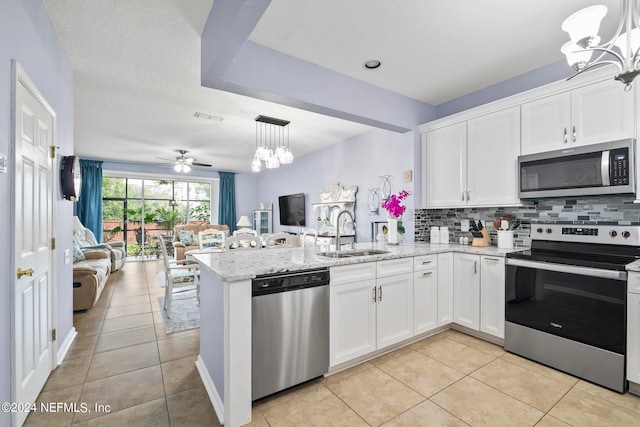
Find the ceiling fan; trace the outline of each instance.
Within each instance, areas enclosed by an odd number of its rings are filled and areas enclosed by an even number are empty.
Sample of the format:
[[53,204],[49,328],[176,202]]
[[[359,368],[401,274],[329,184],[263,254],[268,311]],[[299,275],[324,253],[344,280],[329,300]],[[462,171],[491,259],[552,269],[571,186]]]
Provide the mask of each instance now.
[[174,162],[174,170],[177,172],[188,173],[193,166],[198,167],[212,167],[212,165],[204,163],[196,162],[197,159],[190,157],[184,156],[189,152],[186,150],[177,149],[179,150],[174,150],[180,154],[180,155],[175,158],[175,160],[160,158],[158,159]]

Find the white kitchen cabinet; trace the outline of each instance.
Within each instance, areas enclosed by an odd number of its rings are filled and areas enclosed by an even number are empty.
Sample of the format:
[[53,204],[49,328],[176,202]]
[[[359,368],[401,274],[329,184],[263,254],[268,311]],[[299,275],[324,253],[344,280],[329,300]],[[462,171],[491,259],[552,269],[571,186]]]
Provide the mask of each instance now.
[[414,290],[413,301],[414,323],[414,335],[418,335],[429,331],[438,327],[438,274],[437,255],[426,255],[414,257],[414,276],[413,280]]
[[438,301],[437,306],[437,326],[440,327],[449,324],[453,322],[454,304],[454,254],[450,252],[448,253],[441,253],[437,255],[438,272],[437,283],[437,297]]
[[427,132],[426,137],[426,172],[426,205],[430,207],[487,206],[496,205],[502,206],[518,204],[517,189],[517,157],[520,153],[520,107],[512,107],[448,126]]
[[628,278],[627,311],[627,351],[626,358],[627,364],[626,368],[627,376],[627,380],[640,385],[640,273],[630,272]]
[[376,350],[376,293],[375,281],[360,281],[340,285],[330,286],[330,365],[334,366]]
[[499,338],[504,339],[505,308],[505,259],[502,257],[493,257],[481,255],[480,278],[480,331],[490,334]]
[[454,262],[454,322],[458,324],[475,330],[479,330],[480,316],[480,255],[454,253]]
[[634,96],[633,90],[625,93],[623,85],[611,78],[603,81],[522,104],[522,155],[572,147],[635,137]]
[[[409,257],[383,261],[332,267],[330,273],[331,277],[330,290],[330,366],[335,366],[366,354],[412,337],[413,333],[413,258]],[[377,271],[381,271],[382,277],[377,275]]]
[[465,192],[467,188],[467,125],[465,121],[427,132],[426,137],[426,159],[422,159],[426,167],[425,173],[426,181],[426,206],[431,207],[444,207],[467,206]]
[[469,120],[467,124],[468,140],[467,145],[468,155],[467,192],[466,196],[468,205],[477,206],[500,206],[511,205],[520,203],[518,196],[518,175],[517,158],[520,154],[520,107],[513,107]]
[[376,324],[377,338],[376,342],[377,350],[412,337],[413,333],[413,273],[406,273],[397,275],[379,278],[377,280],[377,299],[378,301],[376,309],[377,319]]

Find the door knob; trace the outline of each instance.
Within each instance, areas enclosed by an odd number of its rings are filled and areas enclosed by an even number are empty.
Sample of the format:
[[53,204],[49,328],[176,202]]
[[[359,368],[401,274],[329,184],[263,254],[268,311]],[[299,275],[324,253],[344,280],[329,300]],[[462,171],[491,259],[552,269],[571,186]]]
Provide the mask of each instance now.
[[23,276],[33,277],[33,269],[31,268],[23,270],[20,268],[18,268],[17,271],[17,278],[19,279]]

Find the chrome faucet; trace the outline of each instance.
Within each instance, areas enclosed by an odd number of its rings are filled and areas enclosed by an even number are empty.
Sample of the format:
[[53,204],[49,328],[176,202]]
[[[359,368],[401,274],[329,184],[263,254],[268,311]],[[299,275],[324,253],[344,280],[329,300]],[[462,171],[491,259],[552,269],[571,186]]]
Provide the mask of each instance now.
[[352,213],[348,210],[344,209],[338,213],[336,220],[336,250],[339,251],[341,250],[341,245],[340,224],[340,219],[343,214],[347,214],[350,218],[354,228],[355,228],[356,224]]

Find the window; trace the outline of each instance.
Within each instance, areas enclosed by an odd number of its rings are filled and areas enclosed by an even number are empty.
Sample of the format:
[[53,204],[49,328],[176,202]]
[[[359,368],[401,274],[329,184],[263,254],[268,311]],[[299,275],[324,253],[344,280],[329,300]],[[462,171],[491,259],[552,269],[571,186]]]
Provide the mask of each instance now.
[[173,235],[174,225],[192,222],[211,222],[212,198],[212,186],[210,182],[185,181],[109,176],[103,176],[103,229],[104,241],[126,241],[128,255],[158,254],[157,237],[163,235]]

